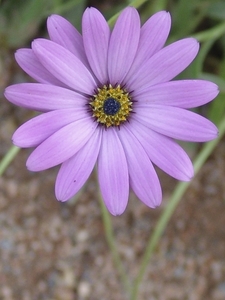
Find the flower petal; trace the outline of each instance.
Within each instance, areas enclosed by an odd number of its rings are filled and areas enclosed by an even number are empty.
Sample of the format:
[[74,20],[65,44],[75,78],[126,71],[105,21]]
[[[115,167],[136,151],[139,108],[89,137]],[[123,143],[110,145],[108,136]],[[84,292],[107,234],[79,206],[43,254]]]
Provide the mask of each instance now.
[[43,39],[35,39],[32,44],[32,48],[35,54],[43,65],[47,68],[49,72],[53,74],[61,81],[73,89],[85,93],[89,95],[93,93],[96,87],[96,84],[94,79],[90,72],[79,59],[68,50],[57,44],[51,41]]
[[56,198],[60,201],[66,201],[76,194],[86,181],[90,175],[93,169],[96,162],[98,156],[101,143],[101,130],[96,130],[92,136],[84,146],[72,157],[63,163],[60,169],[56,180],[56,184],[55,188]]
[[131,78],[132,75],[137,72],[140,67],[152,56],[161,49],[164,45],[168,37],[171,26],[171,17],[169,13],[165,11],[160,11],[147,20],[145,24],[142,26],[141,31],[139,44],[137,52],[133,63],[125,79],[124,78],[124,83]]
[[120,84],[124,78],[129,70],[136,54],[138,46],[140,33],[140,20],[139,15],[136,9],[132,7],[126,7],[120,15],[116,23],[112,32],[109,45],[108,60],[108,64],[109,80],[112,85]]
[[183,109],[175,107],[156,105],[149,105],[148,109],[136,106],[135,110],[136,114],[133,114],[133,118],[137,120],[141,123],[150,128],[162,134],[176,139],[189,141],[202,142],[211,140],[217,137],[218,133],[217,127],[211,122],[207,119],[193,112]]
[[191,38],[187,38],[182,40],[175,42],[168,46],[162,49],[150,58],[130,79],[126,84],[127,90],[143,90],[153,85],[171,80],[185,69],[193,60],[196,56],[198,52],[199,48],[199,44],[195,39]]
[[147,107],[152,104],[157,104],[164,105],[175,106],[183,108],[192,108],[200,106],[207,103],[211,101],[218,95],[219,91],[217,85],[209,81],[203,80],[177,80],[156,85],[150,87],[145,90],[140,92],[134,91],[132,95],[138,101],[137,104],[138,106]]
[[45,68],[40,62],[34,53],[32,49],[27,49],[23,48],[16,51],[15,56],[15,58],[20,67],[30,76],[37,81],[41,83],[53,84],[54,85],[61,86],[65,86],[65,84],[64,84],[60,81]]
[[192,163],[185,151],[173,140],[150,129],[138,122],[132,119],[132,131],[136,137],[140,142],[144,148],[151,161],[165,172],[171,176],[179,180],[188,181],[194,176],[194,172]]
[[119,215],[123,213],[127,205],[129,193],[129,185],[128,168],[125,154],[122,145],[114,128],[110,128],[104,131],[103,130],[102,144],[100,150],[98,162],[98,168],[99,180],[100,186],[104,201],[107,207],[111,214],[115,215]]
[[158,177],[154,168],[149,158],[146,153],[141,144],[132,133],[128,128],[132,128],[128,125],[128,126],[124,125],[119,132],[119,136],[123,145],[126,156],[127,157],[129,174],[130,178],[130,183],[133,190],[140,200],[148,206],[154,208],[160,204],[162,200],[162,193],[160,183]]
[[27,168],[32,171],[39,171],[47,169],[62,163],[77,153],[85,144],[92,135],[98,124],[90,118],[85,118],[69,124],[63,127],[48,138],[33,151],[29,157],[27,161]]
[[108,46],[110,34],[110,29],[105,19],[99,11],[92,7],[86,9],[83,15],[82,24],[82,32],[85,51],[90,65],[95,75],[98,79],[103,85],[108,82],[107,61],[108,50]]
[[87,113],[84,108],[74,109],[69,109],[57,110],[42,114],[28,121],[19,127],[15,132],[12,138],[14,144],[21,148],[35,147],[41,143],[50,136],[61,128],[71,123],[76,121],[87,117]]
[[56,43],[62,46],[72,52],[78,59],[82,61],[82,63],[88,66],[88,64],[87,59],[85,55],[82,37],[81,35],[73,25],[68,21],[64,18],[58,15],[51,15],[47,20],[47,26],[49,35],[51,40]]
[[46,111],[60,109],[69,108],[84,107],[88,100],[82,95],[73,91],[61,87],[43,84],[35,83],[20,83],[22,84],[17,84],[7,87],[5,91],[5,97],[11,102],[19,106],[25,107],[31,109],[39,111]]

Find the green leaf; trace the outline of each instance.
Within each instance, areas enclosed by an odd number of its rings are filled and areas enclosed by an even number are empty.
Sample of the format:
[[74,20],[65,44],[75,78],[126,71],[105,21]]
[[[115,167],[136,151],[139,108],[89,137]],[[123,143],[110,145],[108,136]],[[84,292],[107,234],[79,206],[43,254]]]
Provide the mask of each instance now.
[[217,125],[218,125],[223,118],[225,114],[225,97],[224,93],[220,93],[215,100],[211,103],[210,108],[208,115],[209,119]]
[[26,41],[30,39],[37,31],[40,24],[46,16],[45,15],[46,11],[51,4],[52,1],[36,0],[29,0],[24,2],[17,5],[17,7],[12,9],[7,17],[7,28],[6,35],[7,43],[9,47],[16,48],[26,43]]
[[221,1],[213,3],[208,7],[207,13],[207,16],[214,19],[221,20],[225,20],[225,3],[224,1]]
[[172,6],[170,11],[171,11],[173,22],[172,30],[172,34],[177,38],[183,38],[183,37],[191,34],[200,23],[203,19],[206,13],[206,9],[204,5],[200,7],[200,5],[199,1],[193,0],[179,0],[176,5]]

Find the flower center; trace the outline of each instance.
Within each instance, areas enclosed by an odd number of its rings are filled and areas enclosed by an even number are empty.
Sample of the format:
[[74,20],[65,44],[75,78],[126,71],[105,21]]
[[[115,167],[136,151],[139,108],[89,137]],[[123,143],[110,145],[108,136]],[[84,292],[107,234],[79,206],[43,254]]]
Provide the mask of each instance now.
[[96,121],[103,125],[107,127],[114,126],[118,126],[127,120],[132,110],[132,104],[131,99],[129,95],[125,89],[121,89],[120,85],[113,87],[110,85],[107,86],[105,85],[100,89],[99,87],[97,90],[97,94],[92,97],[90,104],[93,113],[93,117],[95,117]]
[[121,106],[120,102],[115,99],[110,97],[111,98],[109,98],[104,101],[103,108],[104,113],[108,115],[114,115],[120,110]]

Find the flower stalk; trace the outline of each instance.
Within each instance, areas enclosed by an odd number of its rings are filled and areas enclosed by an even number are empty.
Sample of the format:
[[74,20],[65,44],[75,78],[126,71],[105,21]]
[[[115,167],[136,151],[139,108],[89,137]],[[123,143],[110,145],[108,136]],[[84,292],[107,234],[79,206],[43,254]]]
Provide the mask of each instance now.
[[14,159],[20,150],[20,148],[16,146],[12,146],[8,151],[1,161],[0,164],[0,176],[2,176],[2,175],[10,164]]
[[113,229],[110,215],[106,208],[102,199],[100,191],[99,192],[99,197],[98,197],[100,205],[102,218],[105,231],[106,237],[107,242],[112,255],[113,260],[116,268],[118,272],[124,288],[128,294],[130,294],[131,288],[131,284],[123,266],[121,258],[119,254],[117,245],[116,244],[115,236],[113,232]]

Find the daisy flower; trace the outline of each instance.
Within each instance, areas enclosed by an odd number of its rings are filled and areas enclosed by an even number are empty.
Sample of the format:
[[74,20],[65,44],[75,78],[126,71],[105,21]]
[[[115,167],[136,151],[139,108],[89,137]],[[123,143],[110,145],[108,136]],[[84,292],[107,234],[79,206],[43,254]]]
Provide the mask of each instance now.
[[122,11],[112,31],[101,13],[96,8],[86,8],[82,20],[82,35],[65,19],[58,15],[51,15],[46,22],[50,39],[34,39],[31,49],[19,49],[15,55],[17,62],[23,70],[39,83],[16,84],[6,88],[5,95],[10,102],[22,107],[35,110],[42,113],[27,122],[17,129],[13,136],[13,143],[21,148],[36,147],[27,160],[27,168],[32,171],[42,171],[61,164],[56,180],[55,191],[58,201],[66,201],[78,192],[90,175],[96,163],[100,187],[104,202],[111,214],[116,215],[122,214],[127,206],[130,187],[143,203],[152,208],[156,207],[161,203],[162,195],[160,183],[153,164],[178,180],[187,181],[193,177],[193,166],[187,154],[175,140],[202,142],[211,140],[217,137],[218,131],[214,124],[205,118],[187,109],[202,105],[214,99],[218,93],[218,88],[214,83],[202,80],[171,80],[186,68],[195,58],[199,49],[199,43],[193,38],[183,39],[164,47],[170,30],[171,18],[168,12],[162,11],[155,14],[141,27],[139,14],[135,8],[129,7]]

